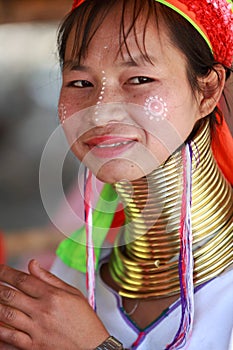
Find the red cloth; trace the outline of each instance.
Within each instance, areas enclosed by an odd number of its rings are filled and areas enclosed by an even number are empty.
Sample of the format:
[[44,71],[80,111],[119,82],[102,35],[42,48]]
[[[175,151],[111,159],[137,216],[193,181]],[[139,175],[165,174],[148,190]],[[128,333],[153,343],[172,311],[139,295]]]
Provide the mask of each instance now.
[[74,0],[73,3],[72,10],[73,10],[79,6],[85,1],[83,0]]
[[213,153],[218,165],[222,171],[226,179],[233,185],[233,138],[227,124],[225,120],[221,121],[219,125],[218,124],[212,134],[212,147]]

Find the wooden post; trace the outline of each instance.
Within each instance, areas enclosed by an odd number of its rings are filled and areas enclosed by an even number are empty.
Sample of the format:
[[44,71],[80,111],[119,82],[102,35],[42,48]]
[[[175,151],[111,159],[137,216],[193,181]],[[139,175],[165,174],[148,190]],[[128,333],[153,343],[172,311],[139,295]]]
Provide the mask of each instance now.
[[72,0],[0,0],[0,24],[7,23],[18,22],[41,21],[58,21],[62,19],[66,13],[70,11],[72,4]]

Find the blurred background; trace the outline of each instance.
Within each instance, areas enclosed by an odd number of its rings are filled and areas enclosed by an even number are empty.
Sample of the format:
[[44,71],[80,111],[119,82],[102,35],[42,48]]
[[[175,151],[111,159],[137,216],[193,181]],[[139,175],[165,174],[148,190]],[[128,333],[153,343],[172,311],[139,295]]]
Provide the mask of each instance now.
[[[49,137],[58,125],[57,106],[61,81],[59,65],[56,50],[56,34],[59,23],[72,6],[72,0],[0,0],[0,229],[3,233],[6,256],[6,260],[9,265],[25,269],[29,258],[36,256],[45,267],[49,267],[54,257],[54,252],[58,243],[63,237],[51,223],[45,211],[41,200],[39,188],[39,167],[42,152]],[[64,187],[68,191],[74,179],[74,157],[68,153],[63,173]],[[54,149],[54,158],[59,150]]]

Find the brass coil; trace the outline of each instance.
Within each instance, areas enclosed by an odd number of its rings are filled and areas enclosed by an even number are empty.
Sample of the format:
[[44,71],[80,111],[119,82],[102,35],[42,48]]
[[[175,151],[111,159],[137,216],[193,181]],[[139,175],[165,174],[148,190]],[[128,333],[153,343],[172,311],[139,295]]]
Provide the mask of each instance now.
[[[182,188],[182,159],[180,149],[164,164],[147,176],[131,183],[121,182],[114,185],[125,207],[126,223],[114,247],[109,264],[110,272],[112,277],[119,287],[119,295],[130,298],[147,298],[166,297],[179,293],[180,287],[178,268],[178,262],[180,247],[179,231]],[[194,267],[194,284],[198,285],[216,276],[233,263],[233,190],[223,176],[216,163],[211,151],[209,123],[206,123],[192,141],[193,157],[192,165],[193,169],[192,180],[192,220]]]

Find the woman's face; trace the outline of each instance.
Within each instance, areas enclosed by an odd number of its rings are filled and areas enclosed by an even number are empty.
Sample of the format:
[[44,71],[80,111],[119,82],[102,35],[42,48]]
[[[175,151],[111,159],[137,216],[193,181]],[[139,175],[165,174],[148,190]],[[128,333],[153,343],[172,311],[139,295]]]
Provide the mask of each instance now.
[[[59,106],[60,115],[67,137],[76,156],[89,167],[101,181],[113,183],[124,179],[131,181],[146,175],[162,163],[186,140],[200,116],[199,107],[201,100],[201,95],[194,96],[187,77],[187,65],[184,55],[172,45],[164,23],[159,24],[159,34],[155,25],[150,21],[146,30],[145,45],[150,62],[143,57],[136,42],[134,33],[130,34],[127,40],[130,56],[123,45],[122,54],[119,54],[119,21],[116,12],[106,18],[89,45],[86,57],[78,65],[72,58],[74,32],[71,33],[67,43],[63,73],[63,82],[61,90]],[[144,22],[139,20],[136,29],[138,44],[142,47]]]

